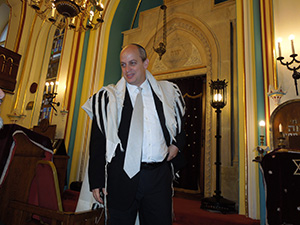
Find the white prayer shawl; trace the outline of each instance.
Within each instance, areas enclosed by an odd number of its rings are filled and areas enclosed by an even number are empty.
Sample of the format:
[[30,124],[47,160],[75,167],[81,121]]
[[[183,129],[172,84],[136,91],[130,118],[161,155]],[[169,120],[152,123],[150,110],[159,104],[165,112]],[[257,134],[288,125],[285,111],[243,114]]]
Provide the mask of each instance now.
[[[115,151],[119,143],[122,150],[123,150],[118,134],[118,129],[120,122],[126,88],[126,80],[122,77],[116,85],[109,85],[103,88],[89,99],[82,107],[87,112],[92,120],[95,115],[99,129],[106,134],[106,161],[110,163],[115,154]],[[157,81],[147,69],[146,74],[146,78],[149,82],[153,90],[163,104],[163,110],[166,121],[166,126],[171,138],[170,145],[174,139],[175,142],[175,135],[182,130],[181,118],[184,114],[185,110],[184,102],[179,88],[173,83],[166,81]],[[103,93],[101,101],[102,108],[99,110],[98,99],[102,90],[108,94],[108,99],[107,114],[105,111],[105,98]],[[100,112],[103,118],[104,131],[101,130],[100,119]],[[96,98],[95,104],[95,112],[93,112],[92,106],[93,98]]]

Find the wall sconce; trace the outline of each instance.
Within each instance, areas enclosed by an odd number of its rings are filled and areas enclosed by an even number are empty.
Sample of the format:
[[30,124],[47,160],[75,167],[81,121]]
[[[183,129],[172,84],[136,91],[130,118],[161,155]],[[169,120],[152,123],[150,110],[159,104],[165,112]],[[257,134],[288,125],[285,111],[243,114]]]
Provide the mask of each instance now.
[[262,120],[259,122],[260,132],[260,146],[257,146],[256,150],[258,151],[259,155],[254,158],[256,159],[253,159],[253,162],[261,162],[265,151],[266,151],[267,148],[264,145],[264,140],[265,134],[264,136],[265,126],[265,122],[266,121]]
[[300,67],[300,65],[296,66],[298,67],[292,66],[291,65],[291,64],[296,63],[300,63],[296,58],[299,55],[295,53],[294,42],[294,35],[290,35],[289,38],[291,42],[292,54],[289,56],[292,58],[291,61],[289,61],[283,62],[284,58],[281,54],[281,43],[282,39],[280,37],[277,42],[278,44],[278,51],[279,57],[276,59],[279,60],[282,65],[286,66],[289,70],[293,71],[292,78],[293,76],[296,92],[297,97],[298,95],[298,91],[297,80],[300,79],[300,73],[296,71],[298,71]]
[[264,136],[265,126],[265,122],[266,121],[262,120],[259,122],[260,130],[260,145],[263,146],[264,144],[264,140],[265,134]]
[[235,207],[235,202],[228,200],[221,196],[220,181],[220,168],[221,164],[220,157],[220,141],[221,137],[220,130],[220,119],[221,109],[226,105],[227,101],[227,83],[225,80],[221,80],[217,79],[217,81],[211,81],[210,86],[211,90],[210,95],[211,100],[210,101],[211,106],[216,109],[217,117],[216,142],[216,163],[215,161],[216,169],[216,188],[214,197],[204,198],[201,202],[201,209],[216,210],[225,213],[232,212],[236,212]]
[[46,88],[45,88],[46,90],[43,97],[44,101],[44,105],[50,105],[57,113],[57,111],[54,105],[60,106],[59,105],[61,104],[58,102],[54,102],[55,97],[56,99],[57,94],[57,90],[59,82],[57,80],[54,84],[54,82],[46,82],[45,84]]
[[[265,131],[265,122],[266,121],[262,120],[259,122],[260,132],[260,144],[256,149],[259,154],[259,155],[255,157],[252,161],[255,162],[261,163],[265,153],[267,153],[269,151],[269,147],[264,145]],[[279,128],[280,130],[280,125]]]

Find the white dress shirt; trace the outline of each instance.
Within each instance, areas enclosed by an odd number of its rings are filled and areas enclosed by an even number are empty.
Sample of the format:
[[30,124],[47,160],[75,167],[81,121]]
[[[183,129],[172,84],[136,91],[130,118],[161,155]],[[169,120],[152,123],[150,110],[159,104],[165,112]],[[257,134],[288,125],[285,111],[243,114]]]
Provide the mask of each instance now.
[[[142,162],[160,162],[164,160],[168,152],[168,148],[165,141],[160,122],[155,105],[152,91],[149,83],[147,80],[140,86],[142,89],[142,96],[144,108],[144,128],[143,141],[142,158]],[[127,83],[127,86],[129,93],[132,105],[134,106],[135,100],[138,93],[138,87],[134,85]]]

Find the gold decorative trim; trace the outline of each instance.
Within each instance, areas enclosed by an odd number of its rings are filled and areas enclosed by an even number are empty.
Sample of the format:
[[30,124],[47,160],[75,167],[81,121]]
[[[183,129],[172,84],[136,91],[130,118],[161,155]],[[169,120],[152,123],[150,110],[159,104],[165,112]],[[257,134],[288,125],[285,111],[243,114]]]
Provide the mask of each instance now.
[[20,21],[19,25],[16,39],[14,48],[14,52],[18,52],[20,44],[23,31],[25,20],[26,15],[27,1],[23,0],[22,3],[22,8],[20,17]]
[[166,71],[167,72],[153,73],[154,77],[155,76],[163,75],[173,73],[183,72],[199,69],[204,69],[208,68],[204,65],[205,66],[198,66],[187,68],[174,70]]
[[142,0],[139,0],[138,4],[136,8],[135,12],[131,25],[131,29],[133,29],[133,27],[137,14],[141,4]]
[[189,93],[185,93],[183,96],[183,98],[187,97],[192,99],[201,98],[203,94],[201,93],[197,95],[193,96],[188,94]]
[[293,175],[300,175],[300,159],[292,159],[292,160],[297,167],[297,168],[294,173]]
[[245,151],[246,153],[246,143],[247,139],[246,126],[245,97],[245,53],[244,44],[245,40],[244,33],[245,28],[244,19],[244,1],[238,1],[236,5],[237,15],[237,50],[238,66],[237,64],[238,72],[237,70],[238,76],[238,90],[240,94],[238,97],[238,103],[239,105],[238,110],[238,114],[240,121],[238,134],[239,140],[239,144],[238,149],[240,149],[239,158],[239,173],[240,171],[239,178],[239,198],[240,200],[239,209],[239,213],[248,215],[248,203],[247,199],[248,195],[247,190],[247,165],[245,162],[247,161]]

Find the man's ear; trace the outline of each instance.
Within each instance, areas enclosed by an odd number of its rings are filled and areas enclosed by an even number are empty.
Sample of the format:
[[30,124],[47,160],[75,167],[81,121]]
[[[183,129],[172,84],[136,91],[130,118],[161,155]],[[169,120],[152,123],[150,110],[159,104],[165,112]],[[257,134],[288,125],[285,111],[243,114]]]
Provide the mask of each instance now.
[[147,58],[143,63],[145,69],[147,69],[147,68],[149,64],[149,59]]

